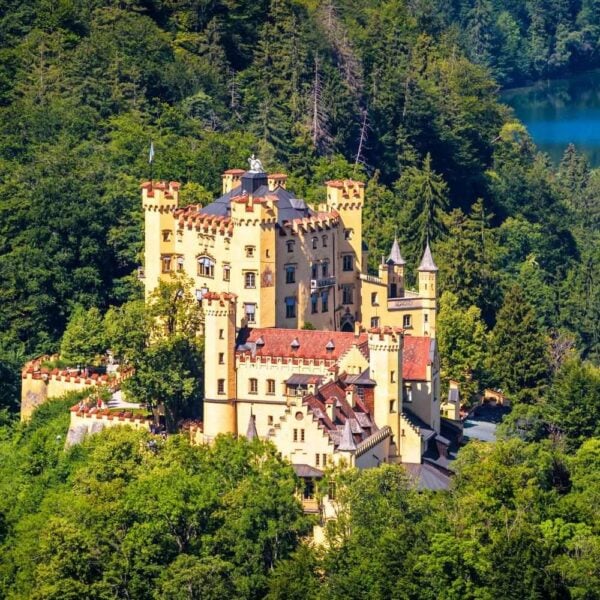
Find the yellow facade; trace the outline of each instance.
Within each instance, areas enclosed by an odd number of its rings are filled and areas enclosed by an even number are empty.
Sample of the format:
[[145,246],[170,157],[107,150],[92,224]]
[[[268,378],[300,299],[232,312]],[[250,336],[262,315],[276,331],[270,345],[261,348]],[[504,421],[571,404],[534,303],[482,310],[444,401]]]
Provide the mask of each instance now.
[[389,259],[380,266],[378,276],[367,273],[367,253],[363,244],[362,211],[364,204],[364,183],[348,180],[326,182],[326,202],[312,209],[286,189],[286,175],[232,169],[223,174],[223,196],[207,207],[193,206],[178,208],[179,185],[174,182],[147,182],[142,185],[143,205],[145,213],[145,248],[144,281],[147,296],[170,271],[181,271],[193,279],[199,299],[206,292],[234,292],[237,297],[237,326],[300,328],[311,326],[319,330],[352,331],[357,322],[366,328],[384,326],[401,327],[409,334],[435,336],[437,269],[432,262],[429,269],[419,271],[419,290],[415,291],[404,289],[404,264],[393,251]]

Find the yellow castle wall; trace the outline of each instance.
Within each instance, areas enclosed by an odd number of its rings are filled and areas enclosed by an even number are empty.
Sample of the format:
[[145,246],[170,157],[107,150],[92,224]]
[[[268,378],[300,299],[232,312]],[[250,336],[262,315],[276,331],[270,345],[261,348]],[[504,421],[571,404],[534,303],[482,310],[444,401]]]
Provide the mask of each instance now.
[[20,417],[22,421],[28,420],[36,408],[48,400],[55,399],[60,397],[69,392],[80,391],[99,385],[107,385],[107,380],[103,379],[89,379],[72,376],[68,377],[60,375],[49,374],[43,378],[40,374],[25,373],[22,378],[21,399],[21,406]]

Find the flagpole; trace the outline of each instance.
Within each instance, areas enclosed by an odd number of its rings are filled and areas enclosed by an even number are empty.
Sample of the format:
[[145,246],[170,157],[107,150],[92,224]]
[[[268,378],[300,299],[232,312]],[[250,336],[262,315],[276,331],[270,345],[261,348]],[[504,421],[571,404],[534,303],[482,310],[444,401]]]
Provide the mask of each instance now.
[[154,152],[154,148],[153,141],[151,141],[150,146],[149,155],[150,175],[150,181],[152,185],[153,179],[153,172]]

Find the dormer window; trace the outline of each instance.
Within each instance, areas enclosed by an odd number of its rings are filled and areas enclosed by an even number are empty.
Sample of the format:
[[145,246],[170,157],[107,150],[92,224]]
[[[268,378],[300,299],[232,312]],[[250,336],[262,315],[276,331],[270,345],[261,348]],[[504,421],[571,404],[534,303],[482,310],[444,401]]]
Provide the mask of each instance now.
[[258,348],[262,348],[265,344],[265,342],[262,336],[258,338],[255,343],[257,347]]
[[333,341],[334,340],[330,340],[326,346],[326,349],[328,353],[332,353],[335,348],[335,345]]
[[294,339],[291,344],[291,347],[293,351],[297,350],[300,346],[300,344],[297,338],[294,338]]

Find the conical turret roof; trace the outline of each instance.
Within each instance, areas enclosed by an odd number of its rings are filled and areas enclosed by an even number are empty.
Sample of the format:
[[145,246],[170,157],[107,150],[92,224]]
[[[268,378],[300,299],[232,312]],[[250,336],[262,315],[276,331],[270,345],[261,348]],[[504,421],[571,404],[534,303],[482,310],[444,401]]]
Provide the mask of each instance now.
[[435,272],[439,270],[435,263],[433,259],[428,240],[426,246],[426,247],[418,269],[418,271],[426,271]]
[[350,418],[347,418],[341,435],[340,443],[338,447],[338,451],[354,452],[357,447],[354,440],[351,428]]
[[251,413],[249,420],[246,434],[246,438],[251,441],[258,438],[258,435],[256,427],[255,416]]
[[404,260],[401,255],[397,237],[395,237],[389,256],[386,262],[391,263],[395,265],[404,265],[406,264]]

